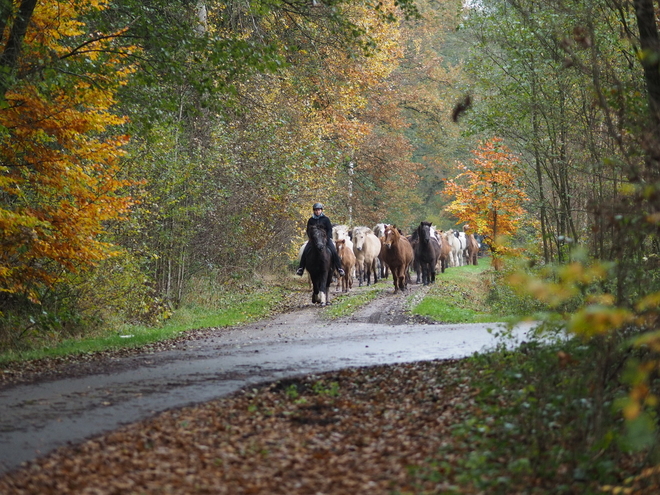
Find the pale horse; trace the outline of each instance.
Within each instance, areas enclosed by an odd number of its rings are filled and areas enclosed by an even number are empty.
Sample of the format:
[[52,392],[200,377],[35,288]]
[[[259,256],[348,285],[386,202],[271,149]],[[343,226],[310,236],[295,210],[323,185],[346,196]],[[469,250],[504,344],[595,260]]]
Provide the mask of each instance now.
[[374,284],[378,279],[377,264],[378,258],[381,248],[381,243],[380,239],[376,237],[371,229],[367,227],[362,226],[360,227],[354,227],[352,232],[353,242],[353,250],[356,257],[356,269],[358,277],[360,287],[365,279],[368,286],[371,282],[371,275],[373,272]]
[[467,244],[465,236],[463,236],[463,240],[458,236],[458,232],[453,230],[454,229],[450,229],[445,232],[446,234],[446,239],[448,243],[451,247],[449,266],[453,267],[460,266],[464,266],[464,251],[467,247]]

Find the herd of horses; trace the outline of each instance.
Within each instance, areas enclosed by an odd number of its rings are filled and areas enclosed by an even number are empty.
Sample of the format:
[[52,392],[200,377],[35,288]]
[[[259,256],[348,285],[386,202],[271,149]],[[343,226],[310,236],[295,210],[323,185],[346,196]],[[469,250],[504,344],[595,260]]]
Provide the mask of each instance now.
[[[410,281],[410,271],[416,272],[416,283],[427,285],[434,282],[438,269],[443,274],[447,268],[469,264],[477,265],[480,244],[473,234],[455,230],[441,231],[434,228],[431,222],[423,221],[410,235],[406,235],[394,225],[378,223],[373,229],[363,226],[350,228],[345,225],[333,225],[332,237],[345,273],[345,276],[338,276],[337,289],[347,293],[352,287],[354,278],[358,280],[360,286],[377,282],[379,278],[385,279],[391,271],[393,279],[394,292],[405,291]],[[332,263],[331,254],[327,246],[327,234],[324,229],[314,226],[307,231],[308,241],[313,247],[306,258],[306,266],[312,285],[312,302],[324,305],[328,303],[328,295],[335,271]]]

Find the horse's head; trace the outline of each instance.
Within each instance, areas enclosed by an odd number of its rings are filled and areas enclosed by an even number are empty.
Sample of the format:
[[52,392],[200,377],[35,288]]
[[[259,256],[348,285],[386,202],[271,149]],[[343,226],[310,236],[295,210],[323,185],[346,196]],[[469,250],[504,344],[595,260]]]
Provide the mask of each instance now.
[[353,232],[353,240],[354,246],[359,252],[363,249],[366,236],[366,232],[360,229],[354,229]]
[[419,237],[421,242],[426,243],[430,242],[431,232],[431,222],[429,222],[423,221],[418,228]]
[[395,225],[386,225],[385,228],[384,244],[387,248],[391,248],[392,245],[397,243],[400,236],[399,232]]
[[326,230],[322,227],[318,225],[313,225],[310,229],[308,233],[310,240],[315,247],[320,250],[324,249],[327,243],[327,235]]
[[338,252],[339,253],[345,249],[346,248],[345,239],[339,239],[335,241],[334,240],[336,248]]
[[332,230],[333,234],[333,240],[336,240],[345,239],[349,237],[349,230],[347,225],[334,225]]

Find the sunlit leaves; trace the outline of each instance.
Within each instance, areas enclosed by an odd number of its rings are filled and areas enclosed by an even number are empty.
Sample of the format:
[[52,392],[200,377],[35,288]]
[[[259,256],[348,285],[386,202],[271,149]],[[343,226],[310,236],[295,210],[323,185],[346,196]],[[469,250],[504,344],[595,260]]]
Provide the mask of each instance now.
[[471,231],[483,234],[493,242],[493,251],[504,250],[501,240],[502,236],[514,234],[523,222],[525,213],[524,203],[529,199],[520,184],[521,173],[518,167],[519,159],[509,151],[499,138],[494,138],[482,144],[474,153],[473,166],[459,165],[463,172],[454,179],[447,180],[443,194],[456,198],[444,208],[462,222],[467,223]]
[[19,78],[4,96],[8,105],[0,110],[0,125],[8,130],[0,138],[0,151],[4,164],[1,181],[0,226],[2,241],[0,291],[24,294],[37,301],[39,289],[55,282],[63,270],[75,271],[112,255],[113,247],[101,239],[105,221],[123,218],[131,204],[131,199],[119,193],[128,183],[118,177],[122,148],[129,138],[110,133],[111,126],[123,125],[125,118],[112,113],[116,89],[124,82],[133,69],[122,61],[127,53],[112,50],[113,37],[98,36],[79,41],[86,27],[81,17],[91,10],[103,8],[103,3],[83,4],[51,0],[37,5],[24,44],[18,68]]

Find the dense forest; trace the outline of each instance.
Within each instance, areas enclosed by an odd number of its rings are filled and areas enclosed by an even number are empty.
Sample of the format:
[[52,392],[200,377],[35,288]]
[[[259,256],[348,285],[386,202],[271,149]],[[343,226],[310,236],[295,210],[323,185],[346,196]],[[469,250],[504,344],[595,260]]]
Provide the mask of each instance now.
[[158,322],[182,303],[191,291],[212,290],[227,281],[290,270],[313,202],[323,201],[334,222],[368,226],[384,221],[408,230],[425,219],[445,229],[466,224],[487,237],[493,253],[503,274],[561,316],[553,323],[579,335],[600,339],[607,350],[634,336],[641,370],[627,409],[632,419],[657,403],[647,387],[658,365],[649,350],[658,350],[660,179],[660,49],[657,2],[613,0],[358,1],[256,0],[252,2],[164,0],[18,0],[3,2],[1,11],[0,200],[0,346],[9,348],[46,332],[73,335],[118,321]]
[[77,332],[82,328],[123,320],[156,322],[177,307],[200,279],[210,284],[286,269],[302,241],[312,202],[325,202],[334,222],[371,225],[381,220],[411,226],[424,217],[443,218],[437,195],[460,141],[460,131],[449,119],[459,76],[458,61],[444,62],[435,45],[457,25],[458,3],[415,5],[408,2],[252,2],[98,2],[49,0],[14,2],[3,11],[3,70],[1,215],[2,245],[0,308],[3,315],[3,345],[40,331]]

